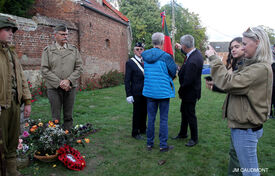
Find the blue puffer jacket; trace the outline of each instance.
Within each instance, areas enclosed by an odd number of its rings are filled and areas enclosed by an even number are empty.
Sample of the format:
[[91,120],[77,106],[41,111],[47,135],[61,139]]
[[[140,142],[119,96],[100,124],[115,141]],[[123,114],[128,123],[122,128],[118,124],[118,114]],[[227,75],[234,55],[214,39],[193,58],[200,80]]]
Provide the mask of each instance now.
[[158,48],[153,48],[151,49],[143,52],[142,55],[144,62],[144,80],[143,95],[150,98],[157,99],[174,98],[175,96],[175,89],[172,78],[173,79],[175,77],[177,69],[177,65],[175,63],[173,59],[170,55]]

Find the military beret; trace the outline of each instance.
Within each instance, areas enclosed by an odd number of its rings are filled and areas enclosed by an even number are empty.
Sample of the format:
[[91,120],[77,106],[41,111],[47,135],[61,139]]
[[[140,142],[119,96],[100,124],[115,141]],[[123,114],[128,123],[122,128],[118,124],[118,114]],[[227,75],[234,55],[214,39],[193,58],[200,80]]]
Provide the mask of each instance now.
[[8,28],[8,27],[12,28],[12,31],[13,33],[17,31],[18,29],[16,25],[16,21],[13,19],[9,17],[5,16],[0,16],[0,29],[4,28]]
[[59,24],[61,25],[57,25],[54,30],[57,31],[61,31],[66,32],[68,30],[66,25],[64,24]]
[[135,45],[135,47],[140,47],[144,48],[144,44],[141,42],[137,42]]

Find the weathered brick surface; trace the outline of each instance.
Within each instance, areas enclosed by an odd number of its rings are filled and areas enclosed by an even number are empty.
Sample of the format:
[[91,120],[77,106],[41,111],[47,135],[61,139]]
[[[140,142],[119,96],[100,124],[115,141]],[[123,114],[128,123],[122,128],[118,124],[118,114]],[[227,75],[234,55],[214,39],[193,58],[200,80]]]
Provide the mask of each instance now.
[[[106,10],[107,14],[113,18],[107,17],[92,10],[84,7],[77,0],[37,0],[33,10],[33,13],[38,14],[31,19],[33,20],[15,17],[19,23],[19,29],[14,36],[14,42],[18,55],[25,70],[40,70],[41,56],[43,49],[54,41],[53,31],[56,24],[64,23],[69,26],[69,42],[77,46],[80,51],[84,65],[84,73],[82,77],[92,77],[96,78],[105,73],[111,70],[116,70],[124,72],[125,63],[128,58],[128,34],[127,26],[112,19],[115,17],[120,18],[110,10]],[[100,6],[95,0],[90,0],[89,5],[100,9],[101,10],[108,7],[104,6]]]
[[[36,11],[40,14],[45,16],[52,17],[73,22],[76,23],[79,29],[79,46],[82,57],[84,64],[84,75],[88,75],[93,76],[101,75],[111,70],[116,70],[124,72],[125,63],[128,58],[128,35],[127,26],[115,21],[92,10],[84,7],[80,5],[78,1],[66,0],[68,1],[60,0],[50,0],[46,1],[40,0],[36,0]],[[112,14],[113,12],[109,8],[104,7],[94,0],[89,0],[91,1],[87,5],[100,10],[105,10],[105,13],[113,17],[116,17],[116,14]]]

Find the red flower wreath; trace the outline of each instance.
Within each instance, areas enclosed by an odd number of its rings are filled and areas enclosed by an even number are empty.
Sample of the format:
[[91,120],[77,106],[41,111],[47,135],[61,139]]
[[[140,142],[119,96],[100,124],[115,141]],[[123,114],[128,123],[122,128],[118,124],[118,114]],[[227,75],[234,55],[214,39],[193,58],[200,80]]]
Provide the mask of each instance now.
[[68,145],[64,144],[64,147],[59,148],[58,153],[60,154],[58,158],[61,162],[63,162],[66,167],[72,170],[74,170],[79,171],[83,169],[86,165],[84,158],[80,155],[79,151],[73,148]]

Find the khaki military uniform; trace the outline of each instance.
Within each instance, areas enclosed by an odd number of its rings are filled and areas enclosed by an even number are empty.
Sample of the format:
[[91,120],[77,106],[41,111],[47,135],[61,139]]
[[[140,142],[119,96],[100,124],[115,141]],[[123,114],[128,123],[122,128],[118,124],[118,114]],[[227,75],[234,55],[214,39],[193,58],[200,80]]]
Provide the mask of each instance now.
[[21,66],[18,61],[16,53],[13,49],[6,45],[0,44],[0,84],[1,82],[0,91],[0,99],[1,113],[0,117],[1,123],[0,122],[1,133],[3,141],[4,157],[6,162],[7,170],[7,175],[16,175],[20,174],[16,170],[16,150],[18,145],[18,141],[20,129],[20,104],[24,102],[27,105],[31,104],[31,96],[26,79],[25,79],[23,71]]
[[[82,65],[82,60],[80,54],[78,50],[75,46],[68,44],[63,47],[55,43],[46,47],[43,51],[42,56],[41,69],[42,75],[46,82],[48,97],[51,105],[51,109],[52,115],[53,120],[61,120],[61,109],[63,106],[64,128],[70,130],[73,124],[73,118],[72,116],[73,112],[73,108],[75,97],[77,82],[83,70]],[[65,80],[69,80],[72,88],[68,92],[59,87],[61,80]]]

